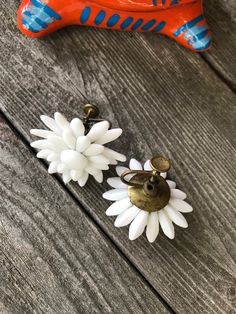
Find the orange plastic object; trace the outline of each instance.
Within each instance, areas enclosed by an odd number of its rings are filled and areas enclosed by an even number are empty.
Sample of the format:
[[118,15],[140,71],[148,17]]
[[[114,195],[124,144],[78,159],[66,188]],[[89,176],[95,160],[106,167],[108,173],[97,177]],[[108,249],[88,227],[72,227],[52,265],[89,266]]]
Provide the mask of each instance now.
[[202,0],[24,0],[21,4],[18,13],[18,24],[21,32],[31,37],[42,37],[65,26],[75,24],[92,26],[104,28],[121,30],[132,31],[161,33],[170,37],[192,50],[200,52],[207,50],[211,44],[211,35],[203,15],[202,4]]

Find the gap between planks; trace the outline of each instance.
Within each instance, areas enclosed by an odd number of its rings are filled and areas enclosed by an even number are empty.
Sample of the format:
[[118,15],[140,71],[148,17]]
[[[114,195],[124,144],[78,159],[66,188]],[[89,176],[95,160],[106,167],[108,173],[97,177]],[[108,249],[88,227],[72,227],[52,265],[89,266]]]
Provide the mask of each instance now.
[[215,62],[212,62],[212,60],[207,53],[203,52],[205,53],[200,53],[200,55],[205,62],[209,67],[218,77],[222,82],[223,83],[235,94],[236,94],[236,80],[235,82],[230,79],[225,73],[225,72],[221,70],[220,66]]

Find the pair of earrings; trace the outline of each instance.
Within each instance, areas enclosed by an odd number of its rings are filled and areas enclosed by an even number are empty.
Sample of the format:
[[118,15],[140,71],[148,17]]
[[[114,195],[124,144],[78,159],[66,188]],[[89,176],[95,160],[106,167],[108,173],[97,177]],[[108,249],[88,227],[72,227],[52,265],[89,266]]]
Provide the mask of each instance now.
[[[156,156],[146,162],[143,166],[136,159],[131,159],[129,163],[129,168],[121,166],[116,166],[117,177],[108,178],[108,183],[112,189],[104,193],[102,197],[114,203],[106,210],[106,216],[117,216],[114,225],[117,227],[122,227],[130,224],[129,231],[129,240],[135,240],[146,230],[146,235],[149,242],[154,242],[159,233],[159,224],[167,238],[174,239],[175,232],[173,223],[183,228],[187,228],[188,224],[182,213],[188,213],[193,210],[191,206],[183,200],[187,197],[185,193],[176,188],[176,183],[166,179],[170,164],[169,160],[161,156]],[[118,161],[123,162],[127,161],[125,155],[118,153],[104,145],[118,139],[122,133],[122,128],[111,129],[111,124],[108,120],[98,119],[99,111],[97,107],[93,105],[88,104],[84,106],[84,111],[86,115],[83,119],[75,118],[70,122],[61,114],[57,112],[54,115],[54,119],[47,116],[42,115],[41,120],[49,130],[41,129],[32,129],[30,133],[43,139],[30,143],[32,147],[38,150],[37,157],[47,160],[49,163],[48,172],[51,174],[56,173],[60,173],[64,182],[75,181],[82,187],[86,184],[90,174],[99,183],[103,183],[103,171],[109,169],[109,165],[117,165]]]

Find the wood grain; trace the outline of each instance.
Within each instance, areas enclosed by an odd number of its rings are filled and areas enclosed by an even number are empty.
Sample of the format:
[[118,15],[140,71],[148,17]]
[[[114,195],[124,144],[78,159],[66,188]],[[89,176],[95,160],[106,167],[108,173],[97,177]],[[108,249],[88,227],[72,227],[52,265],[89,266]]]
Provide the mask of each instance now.
[[48,176],[43,166],[39,164],[33,156],[0,118],[0,153],[1,157],[0,166],[1,172],[0,195],[0,259],[1,263],[0,278],[0,313],[7,313],[156,313],[169,313],[153,292],[118,252],[110,242],[97,228],[78,206],[53,178]]
[[234,22],[236,22],[236,2],[233,0],[223,0],[220,2],[221,4],[222,9],[228,13],[231,17]]
[[217,0],[209,0],[204,2],[205,11],[206,17],[212,32],[213,38],[213,45],[211,49],[207,52],[202,54],[204,58],[224,79],[227,84],[231,87],[234,92],[236,92],[236,25],[236,2],[233,0],[227,1]]
[[[15,1],[5,12],[5,22],[0,39],[2,46],[0,80],[0,104],[4,113],[27,140],[33,141],[28,132],[30,128],[42,126],[38,117],[43,113],[51,115],[56,111],[61,111],[70,119],[81,114],[81,105],[88,101],[99,105],[103,116],[124,129],[124,136],[111,147],[128,154],[128,158],[135,157],[143,161],[156,153],[161,153],[171,158],[173,166],[170,175],[189,196],[189,202],[194,206],[194,213],[188,215],[189,229],[185,230],[177,229],[176,239],[172,242],[160,235],[158,240],[150,246],[144,236],[134,242],[129,242],[127,238],[127,228],[119,229],[114,228],[112,219],[105,216],[105,210],[109,203],[101,199],[101,195],[108,187],[105,183],[102,187],[91,180],[86,188],[81,189],[76,185],[68,185],[68,188],[96,222],[174,310],[180,313],[234,313],[236,302],[235,290],[236,284],[235,268],[236,236],[235,228],[236,188],[235,182],[236,170],[235,152],[236,148],[235,126],[236,122],[236,97],[224,82],[218,77],[201,57],[182,48],[168,39],[150,34],[137,34],[114,32],[76,27],[72,27],[59,32],[43,40],[33,40],[20,36],[12,22],[12,12],[18,7]],[[110,176],[114,174],[114,170],[106,174]]]

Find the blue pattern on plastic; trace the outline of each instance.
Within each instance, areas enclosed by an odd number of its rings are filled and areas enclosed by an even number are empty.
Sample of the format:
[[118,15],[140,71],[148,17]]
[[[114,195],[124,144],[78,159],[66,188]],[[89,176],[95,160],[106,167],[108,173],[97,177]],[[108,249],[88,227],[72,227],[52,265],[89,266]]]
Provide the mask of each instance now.
[[140,29],[143,31],[147,31],[148,30],[153,26],[155,26],[153,25],[157,22],[155,21],[157,20],[153,19],[149,21]]
[[59,15],[53,10],[48,6],[39,0],[31,0],[32,5],[27,6],[25,10],[23,11],[22,16],[22,23],[25,28],[32,32],[37,33],[44,29],[45,29],[49,26],[48,25],[54,22],[54,20],[61,20],[61,16]]
[[48,6],[39,0],[31,0],[31,3],[36,7],[43,9],[43,11],[51,17],[52,17],[58,20],[61,20],[61,17],[53,10]]
[[167,22],[163,21],[161,22],[151,31],[155,32],[159,32],[165,27],[166,23]]
[[201,51],[199,50],[204,50],[208,48],[210,45],[212,40],[210,36],[208,37],[206,37],[198,41],[194,44],[191,46],[195,49]]
[[29,17],[25,16],[23,17],[25,17],[23,21],[22,19],[22,23],[25,27],[27,29],[35,33],[37,33],[42,30],[42,27],[33,20],[32,22]]
[[131,17],[126,18],[122,23],[121,26],[120,26],[122,30],[124,30],[128,27],[130,26],[133,21],[133,18]]
[[49,24],[53,22],[53,18],[52,18],[46,13],[41,9],[31,5],[27,7],[27,11],[28,9],[32,14],[32,15],[36,16],[46,23]]
[[201,32],[207,29],[207,28],[206,24],[202,24],[204,25],[195,26],[190,29],[185,33],[184,38],[187,39],[191,38],[200,32]]
[[205,16],[201,15],[192,20],[184,24],[178,29],[175,31],[174,36],[176,36],[176,37],[180,35],[189,29],[196,25],[196,24],[204,19],[204,17]]
[[143,19],[138,19],[131,28],[131,30],[135,31],[136,30],[142,25],[143,21]]
[[97,15],[94,22],[96,25],[100,25],[104,20],[106,15],[106,12],[102,10],[97,14]]
[[173,1],[169,4],[172,6],[172,5],[176,5],[179,4],[179,0],[171,0]]
[[193,37],[192,39],[188,41],[188,45],[189,43],[190,45],[202,39],[207,35],[209,31],[208,30],[204,30],[206,31],[203,31],[198,34],[194,36]]
[[90,6],[89,8],[88,6],[84,8],[81,14],[80,19],[81,24],[85,24],[89,18],[91,13],[91,11]]
[[108,27],[112,27],[116,25],[120,19],[120,15],[119,14],[115,14],[113,15],[108,19],[107,24]]
[[210,45],[212,40],[210,34],[209,36],[209,31],[207,25],[205,24],[199,25],[195,25],[197,24],[204,19],[203,15],[201,15],[183,25],[180,28],[175,31],[174,35],[177,36],[181,35],[182,33],[186,33],[184,34],[184,38],[190,46],[192,44],[192,48],[200,51],[203,50],[207,49]]
[[205,25],[196,26],[189,31],[184,37],[185,39],[191,38],[188,42],[188,44],[192,44],[203,38],[207,35],[209,31],[206,25],[204,24]]
[[38,30],[34,28],[33,27],[30,22],[29,24],[26,20],[22,20],[22,23],[26,29],[32,32],[36,33],[40,31],[41,29],[41,28]]

